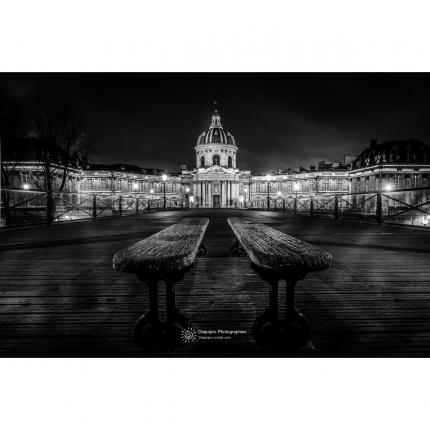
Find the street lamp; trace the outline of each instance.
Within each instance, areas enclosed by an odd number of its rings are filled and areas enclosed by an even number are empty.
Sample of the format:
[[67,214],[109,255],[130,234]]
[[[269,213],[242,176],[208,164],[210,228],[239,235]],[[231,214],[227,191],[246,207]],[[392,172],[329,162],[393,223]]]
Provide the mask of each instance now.
[[151,188],[150,191],[150,197],[148,201],[148,213],[151,209],[151,205],[152,197],[154,193],[154,189]]
[[163,185],[163,190],[164,198],[163,209],[165,212],[166,208],[166,181],[168,178],[169,177],[165,174],[162,175]]
[[384,188],[386,192],[387,191],[388,192],[392,191],[393,187],[392,184],[386,184]]
[[294,209],[294,213],[297,214],[297,194],[300,187],[299,183],[295,182],[293,185],[293,189],[295,192]]
[[28,190],[30,187],[30,185],[26,183],[23,184],[23,189],[26,190]]
[[270,183],[271,177],[270,175],[266,175],[267,185],[267,210],[270,210]]
[[189,195],[188,193],[190,192],[190,188],[187,186],[185,189],[185,203],[183,203],[183,207],[189,208]]
[[134,182],[133,185],[133,190],[137,192],[139,186],[137,182]]

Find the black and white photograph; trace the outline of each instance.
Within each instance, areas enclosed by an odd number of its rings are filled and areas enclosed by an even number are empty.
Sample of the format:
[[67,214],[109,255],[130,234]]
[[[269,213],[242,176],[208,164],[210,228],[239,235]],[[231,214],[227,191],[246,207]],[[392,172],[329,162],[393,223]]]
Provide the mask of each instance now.
[[152,2],[129,0],[122,2],[22,0],[0,7],[0,424],[4,429],[163,429],[198,430],[283,428],[344,430],[426,428],[430,348],[430,84],[428,6],[420,0],[405,2],[377,0],[355,3],[332,0],[246,2],[193,0]]
[[2,87],[2,185],[1,274],[0,353],[4,356],[256,357],[265,356],[382,357],[430,355],[430,280],[428,248],[430,221],[430,155],[427,104],[430,97],[430,76],[426,74],[158,74],[2,74],[0,80]]

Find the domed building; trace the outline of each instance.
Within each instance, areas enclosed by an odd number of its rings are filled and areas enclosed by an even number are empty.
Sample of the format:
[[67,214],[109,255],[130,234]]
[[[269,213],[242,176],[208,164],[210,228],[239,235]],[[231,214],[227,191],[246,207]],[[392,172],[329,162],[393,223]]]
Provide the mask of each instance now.
[[193,192],[194,204],[201,207],[232,207],[237,205],[239,199],[240,179],[240,173],[237,167],[237,154],[238,148],[234,136],[223,127],[220,114],[216,106],[212,115],[210,126],[198,136],[195,148],[196,156],[196,166],[193,172]]
[[237,148],[235,140],[232,134],[223,128],[221,121],[221,117],[217,109],[215,109],[212,118],[211,125],[199,135],[195,149],[196,151],[196,166],[202,168],[213,166],[221,166],[227,168],[236,168],[236,158]]

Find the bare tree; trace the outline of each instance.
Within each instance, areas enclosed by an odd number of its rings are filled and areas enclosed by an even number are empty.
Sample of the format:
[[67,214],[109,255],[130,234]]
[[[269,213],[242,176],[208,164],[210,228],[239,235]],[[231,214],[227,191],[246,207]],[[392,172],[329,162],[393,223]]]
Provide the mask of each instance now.
[[[21,100],[11,97],[4,91],[0,89],[0,151],[3,149],[2,144],[9,139],[21,137],[25,135],[27,128],[27,116],[25,112],[25,107]],[[0,173],[1,197],[5,214],[6,225],[9,226],[13,223],[10,211],[10,194],[8,190],[12,185],[11,181],[16,172],[16,164],[7,164],[0,158]]]
[[[59,117],[59,129],[58,142],[64,151],[68,161],[80,156],[87,155],[91,152],[94,138],[93,129],[87,115],[80,109],[75,106],[69,106],[65,105],[60,108]],[[62,181],[58,191],[62,191],[65,185],[69,170],[68,170],[70,162],[70,161],[64,163],[63,170]]]
[[42,186],[44,190],[49,192],[53,191],[53,182],[59,175],[62,179],[57,191],[62,191],[65,186],[71,164],[78,158],[91,152],[93,140],[93,130],[89,120],[85,113],[76,106],[60,105],[44,97],[35,96],[26,99],[29,115],[29,136],[34,137],[41,141],[42,145],[39,159],[44,173]]

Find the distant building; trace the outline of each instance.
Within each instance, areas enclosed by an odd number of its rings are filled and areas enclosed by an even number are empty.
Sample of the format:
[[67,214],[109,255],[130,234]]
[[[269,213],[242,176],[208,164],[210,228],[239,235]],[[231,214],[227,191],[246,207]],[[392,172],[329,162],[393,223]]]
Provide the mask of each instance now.
[[[317,169],[312,165],[309,171],[300,166],[285,170],[267,171],[260,175],[254,175],[249,171],[239,169],[238,148],[235,138],[222,124],[219,111],[215,108],[208,128],[201,132],[195,145],[195,167],[189,170],[185,163],[181,164],[181,173],[169,174],[163,181],[164,169],[144,168],[128,164],[93,164],[77,157],[66,159],[61,150],[53,151],[56,170],[53,191],[58,190],[63,169],[67,165],[68,175],[63,192],[76,193],[75,205],[86,194],[121,195],[125,198],[133,196],[145,201],[161,202],[166,191],[167,206],[230,207],[244,206],[265,207],[268,194],[274,201],[299,193],[303,195],[357,192],[381,190],[388,185],[393,189],[428,186],[430,171],[430,149],[424,143],[414,139],[378,143],[374,141],[356,158],[346,154],[342,161],[320,161]],[[10,189],[43,190],[40,186],[43,170],[40,158],[41,147],[32,140],[28,139],[13,144],[3,155],[3,163],[10,175],[8,183],[1,185]]]

